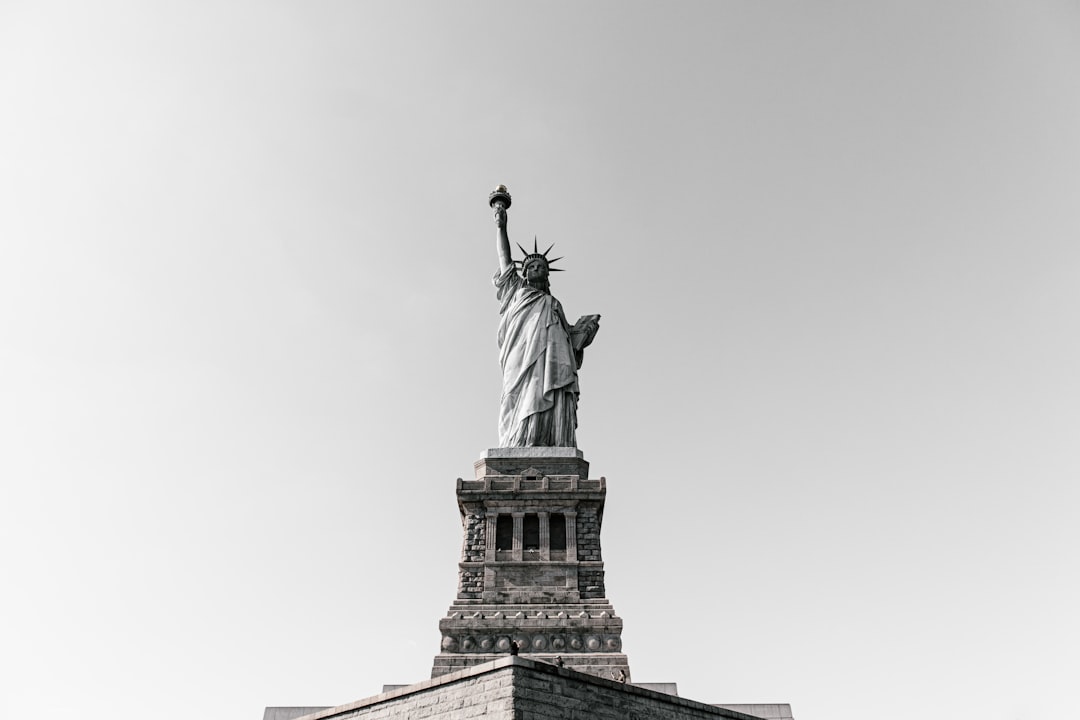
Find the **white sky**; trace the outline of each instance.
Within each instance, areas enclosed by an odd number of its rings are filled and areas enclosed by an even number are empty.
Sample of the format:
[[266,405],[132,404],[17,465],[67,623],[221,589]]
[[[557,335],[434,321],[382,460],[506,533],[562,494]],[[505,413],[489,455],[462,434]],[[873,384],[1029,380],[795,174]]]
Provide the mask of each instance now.
[[1080,665],[1080,444],[1080,4],[1073,2],[757,2],[643,3],[0,2],[0,613],[0,714],[5,718],[260,718],[264,705],[340,704],[428,676],[438,645],[437,621],[454,598],[461,537],[453,484],[497,438],[496,261],[487,192],[500,181],[511,188],[510,239],[553,243],[565,269],[552,286],[571,318],[601,312],[601,330],[583,368],[579,444],[610,490],[603,534],[609,597],[625,620],[624,644],[636,681],[677,681],[684,696],[708,702],[791,702],[798,720],[895,720],[919,716],[1015,720],[1074,715]]

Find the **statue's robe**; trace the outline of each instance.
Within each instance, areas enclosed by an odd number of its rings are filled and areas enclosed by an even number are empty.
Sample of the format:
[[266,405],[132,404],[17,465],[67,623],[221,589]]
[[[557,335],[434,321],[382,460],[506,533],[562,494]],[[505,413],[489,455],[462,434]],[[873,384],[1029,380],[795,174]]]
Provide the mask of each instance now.
[[547,446],[576,447],[576,414],[579,391],[575,354],[570,338],[570,328],[559,301],[549,294],[526,285],[512,265],[504,272],[497,272],[493,279],[500,305],[500,319],[498,339],[503,377],[503,388],[500,406],[499,431],[500,447]]

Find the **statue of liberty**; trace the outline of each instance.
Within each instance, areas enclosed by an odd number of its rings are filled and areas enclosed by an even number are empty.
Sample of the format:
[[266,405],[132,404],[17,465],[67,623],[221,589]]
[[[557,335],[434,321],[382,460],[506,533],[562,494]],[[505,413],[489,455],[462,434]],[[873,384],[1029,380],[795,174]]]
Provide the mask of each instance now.
[[550,446],[555,447],[576,447],[577,407],[579,394],[578,371],[582,364],[584,348],[591,343],[598,329],[599,315],[583,316],[572,326],[568,323],[560,302],[550,294],[549,275],[559,269],[550,267],[558,258],[548,260],[550,249],[539,253],[535,238],[533,253],[519,246],[524,256],[520,261],[512,260],[507,229],[507,212],[511,199],[505,187],[500,185],[489,197],[497,228],[497,248],[499,268],[493,279],[500,307],[498,338],[503,381],[499,420],[500,447]]

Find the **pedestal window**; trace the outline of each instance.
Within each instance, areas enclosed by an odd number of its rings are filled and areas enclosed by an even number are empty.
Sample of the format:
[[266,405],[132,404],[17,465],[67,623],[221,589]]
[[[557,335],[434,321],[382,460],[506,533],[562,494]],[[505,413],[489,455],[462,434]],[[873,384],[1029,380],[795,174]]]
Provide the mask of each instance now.
[[538,514],[525,514],[523,519],[522,538],[523,560],[530,561],[535,561],[540,559],[540,526]]
[[501,514],[496,518],[495,539],[496,560],[510,560],[512,557],[513,541],[513,517],[508,514]]
[[561,513],[554,513],[549,516],[549,547],[551,560],[566,560],[567,538],[566,516]]

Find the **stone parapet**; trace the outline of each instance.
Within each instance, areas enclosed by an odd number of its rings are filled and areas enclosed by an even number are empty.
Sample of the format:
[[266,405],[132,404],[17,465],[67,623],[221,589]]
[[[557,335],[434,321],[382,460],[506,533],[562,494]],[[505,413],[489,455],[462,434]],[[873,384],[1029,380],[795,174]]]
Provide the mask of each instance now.
[[606,478],[585,479],[575,475],[545,475],[531,476],[509,475],[487,475],[476,480],[470,481],[459,479],[456,484],[459,495],[497,495],[506,493],[519,494],[534,494],[547,495],[563,493],[569,493],[575,496],[592,493],[603,495],[606,488]]
[[[588,477],[589,463],[585,460],[581,451],[571,447],[524,447],[520,448],[492,448],[485,451],[481,457],[474,465],[476,480],[491,475],[546,475],[550,476],[573,475],[583,478]],[[526,472],[530,470],[537,471],[533,473]]]

